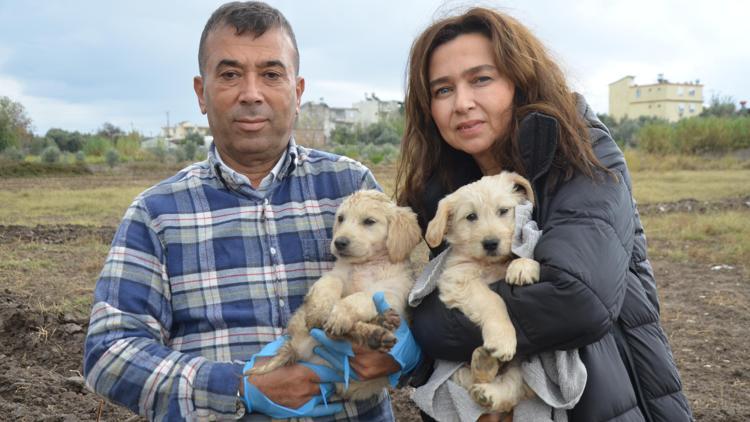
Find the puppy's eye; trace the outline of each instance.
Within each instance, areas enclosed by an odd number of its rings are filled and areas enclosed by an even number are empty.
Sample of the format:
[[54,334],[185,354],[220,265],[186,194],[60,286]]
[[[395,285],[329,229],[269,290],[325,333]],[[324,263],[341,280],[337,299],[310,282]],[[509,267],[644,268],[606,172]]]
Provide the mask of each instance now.
[[499,208],[497,211],[498,216],[503,216],[507,214],[509,210],[509,208]]
[[469,221],[475,221],[479,218],[478,217],[476,213],[471,213],[467,215],[466,218]]
[[368,217],[361,222],[366,226],[370,226],[375,224],[376,222],[376,220]]
[[341,223],[345,220],[344,215],[339,215],[338,218],[338,222]]

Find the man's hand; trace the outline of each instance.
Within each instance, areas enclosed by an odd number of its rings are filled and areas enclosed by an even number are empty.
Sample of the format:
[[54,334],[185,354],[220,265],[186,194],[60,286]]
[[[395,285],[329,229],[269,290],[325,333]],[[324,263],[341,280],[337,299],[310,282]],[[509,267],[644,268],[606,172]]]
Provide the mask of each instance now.
[[363,346],[353,345],[354,357],[350,358],[350,364],[359,379],[364,381],[390,375],[398,371],[402,368],[391,355],[385,352],[375,351]]
[[290,408],[295,409],[301,406],[316,396],[320,394],[320,378],[310,369],[304,365],[296,364],[278,368],[268,373],[260,375],[252,375],[248,377],[248,381],[254,385],[270,400],[280,405]]
[[[329,416],[343,411],[343,403],[327,404],[326,400],[335,390],[334,383],[345,381],[341,374],[327,366],[317,365],[301,361],[294,365],[284,366],[262,375],[254,374],[243,378],[239,391],[248,412],[258,412],[277,419],[285,419],[297,417],[308,417]],[[283,336],[267,345],[259,352],[252,356],[243,368],[243,375],[255,366],[256,362],[274,356],[282,345],[288,340]]]

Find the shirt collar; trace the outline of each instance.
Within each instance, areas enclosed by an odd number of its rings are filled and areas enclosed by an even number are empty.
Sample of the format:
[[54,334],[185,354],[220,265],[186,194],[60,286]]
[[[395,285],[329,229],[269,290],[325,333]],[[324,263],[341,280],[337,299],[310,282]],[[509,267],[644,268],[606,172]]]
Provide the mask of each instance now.
[[[213,141],[208,152],[208,161],[213,171],[227,188],[238,188],[244,186],[252,188],[248,177],[234,170],[223,161]],[[300,163],[297,145],[293,137],[291,137],[286,150],[281,156],[268,175],[265,176],[257,190],[263,191],[272,185],[274,181],[280,180]]]

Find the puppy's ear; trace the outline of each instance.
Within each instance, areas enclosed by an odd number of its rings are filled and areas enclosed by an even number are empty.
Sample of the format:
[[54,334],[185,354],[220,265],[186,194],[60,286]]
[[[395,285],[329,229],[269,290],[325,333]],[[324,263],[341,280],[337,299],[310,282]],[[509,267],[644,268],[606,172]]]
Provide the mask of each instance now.
[[421,240],[421,231],[417,221],[417,215],[408,207],[395,207],[395,212],[389,220],[388,232],[386,242],[386,246],[389,256],[390,261],[394,263],[402,261],[408,258],[414,248]]
[[526,199],[533,205],[535,204],[534,194],[529,181],[525,178],[521,176],[516,173],[511,173],[511,180],[514,184],[513,191],[521,195]]
[[442,242],[447,230],[451,210],[453,206],[453,201],[450,196],[441,199],[438,205],[435,217],[429,222],[425,236],[425,240],[428,245],[433,248],[439,246]]

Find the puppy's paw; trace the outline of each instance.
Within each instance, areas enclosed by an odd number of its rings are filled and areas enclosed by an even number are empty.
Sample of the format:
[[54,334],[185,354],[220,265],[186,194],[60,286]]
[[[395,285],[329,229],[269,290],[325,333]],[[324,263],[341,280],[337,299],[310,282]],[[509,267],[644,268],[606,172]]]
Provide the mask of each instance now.
[[473,384],[468,391],[474,401],[481,406],[491,412],[510,412],[516,403],[511,402],[507,400],[503,400],[494,385],[487,383]]
[[386,353],[390,351],[397,342],[395,335],[389,330],[385,328],[377,326],[374,326],[372,330],[368,334],[366,338],[367,345],[371,349]]
[[540,272],[540,266],[538,262],[532,259],[524,258],[517,258],[510,263],[506,272],[506,283],[513,285],[524,285],[531,284],[539,280]]
[[324,331],[330,336],[340,337],[351,332],[356,322],[353,316],[344,308],[337,306],[335,306],[331,311],[323,326]]
[[393,309],[389,309],[384,312],[378,315],[373,321],[373,323],[382,327],[390,331],[395,331],[401,323],[401,318],[397,311],[396,313]]
[[485,339],[483,347],[495,358],[502,362],[510,361],[515,355],[517,343],[515,336],[492,336],[494,337]]
[[487,383],[492,381],[496,376],[500,368],[500,362],[493,356],[489,350],[483,347],[477,347],[472,354],[471,365],[471,373],[475,383]]

